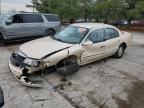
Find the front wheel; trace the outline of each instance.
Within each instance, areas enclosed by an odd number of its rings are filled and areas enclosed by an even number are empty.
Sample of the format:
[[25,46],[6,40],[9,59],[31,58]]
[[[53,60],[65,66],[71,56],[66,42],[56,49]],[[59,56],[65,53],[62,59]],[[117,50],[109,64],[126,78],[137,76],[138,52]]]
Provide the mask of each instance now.
[[57,71],[58,75],[63,76],[69,75],[74,73],[78,71],[79,70],[79,66],[76,59],[75,60],[73,59],[74,60],[69,59],[65,59],[67,60],[64,60],[59,63],[58,63],[57,67]]
[[125,47],[121,45],[115,54],[114,57],[119,58],[123,57],[125,51]]

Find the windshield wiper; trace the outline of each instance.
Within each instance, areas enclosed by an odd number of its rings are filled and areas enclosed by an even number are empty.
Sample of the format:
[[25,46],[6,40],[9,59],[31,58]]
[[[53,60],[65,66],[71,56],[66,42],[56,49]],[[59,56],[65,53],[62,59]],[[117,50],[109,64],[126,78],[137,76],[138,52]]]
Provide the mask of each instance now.
[[57,40],[63,42],[61,39],[55,38]]

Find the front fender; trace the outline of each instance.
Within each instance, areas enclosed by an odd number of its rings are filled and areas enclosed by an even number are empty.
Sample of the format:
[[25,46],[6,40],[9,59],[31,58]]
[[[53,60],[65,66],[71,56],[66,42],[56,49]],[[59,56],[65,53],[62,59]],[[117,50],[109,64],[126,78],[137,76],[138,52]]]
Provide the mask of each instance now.
[[78,43],[77,45],[73,46],[68,49],[69,53],[69,56],[76,56],[78,64],[81,65],[81,59],[82,49],[82,45],[81,47]]
[[60,51],[48,57],[43,60],[45,67],[48,67],[56,65],[57,63],[66,58],[69,56],[69,52],[68,49],[67,49]]

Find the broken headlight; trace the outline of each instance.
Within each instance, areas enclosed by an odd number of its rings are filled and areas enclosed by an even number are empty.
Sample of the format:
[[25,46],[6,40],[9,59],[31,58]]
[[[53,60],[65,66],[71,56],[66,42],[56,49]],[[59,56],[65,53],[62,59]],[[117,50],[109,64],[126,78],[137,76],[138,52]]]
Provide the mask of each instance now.
[[33,59],[27,58],[24,60],[24,63],[30,66],[36,67],[39,66],[40,62],[41,61]]
[[14,54],[17,54],[23,57],[27,57],[26,56],[21,50],[18,49],[14,51]]

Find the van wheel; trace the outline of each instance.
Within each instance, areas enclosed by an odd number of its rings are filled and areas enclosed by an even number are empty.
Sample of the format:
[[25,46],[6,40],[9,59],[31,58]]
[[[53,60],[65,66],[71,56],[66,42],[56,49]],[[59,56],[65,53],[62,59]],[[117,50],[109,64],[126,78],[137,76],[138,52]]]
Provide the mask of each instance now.
[[122,45],[120,45],[119,49],[117,51],[114,56],[114,57],[119,58],[123,57],[125,51],[125,47]]
[[50,29],[48,30],[46,30],[45,35],[46,36],[53,36],[55,33],[55,31]]
[[4,39],[1,33],[0,35],[0,45],[4,45]]
[[70,59],[68,58],[62,61],[57,64],[57,71],[58,75],[63,76],[69,75],[74,73],[78,71],[79,70],[79,66],[76,59]]

